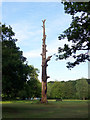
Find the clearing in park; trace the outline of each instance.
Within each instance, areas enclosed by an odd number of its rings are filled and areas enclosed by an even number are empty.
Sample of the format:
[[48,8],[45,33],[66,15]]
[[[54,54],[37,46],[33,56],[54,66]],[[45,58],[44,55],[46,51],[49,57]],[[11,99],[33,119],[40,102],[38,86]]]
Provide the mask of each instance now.
[[2,102],[2,114],[3,112],[2,117],[5,118],[88,118],[88,101],[86,100],[66,100],[60,101],[52,100],[48,100],[48,101],[47,105],[46,103],[42,104],[39,100],[32,100],[30,101],[26,100],[24,101],[8,101]]

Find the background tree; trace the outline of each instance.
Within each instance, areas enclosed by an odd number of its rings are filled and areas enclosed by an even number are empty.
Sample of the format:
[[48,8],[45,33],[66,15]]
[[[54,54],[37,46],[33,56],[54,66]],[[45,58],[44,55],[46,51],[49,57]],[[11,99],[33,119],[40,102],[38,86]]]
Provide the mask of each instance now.
[[54,82],[51,81],[47,83],[47,98],[51,98],[51,96],[52,86]]
[[[29,68],[31,72],[29,72],[28,77],[29,77],[27,82],[28,88],[27,90],[29,98],[30,97],[41,97],[41,84],[38,78],[38,75],[39,71],[36,67],[35,69],[31,64],[29,67]],[[29,88],[29,93],[28,91]]]
[[90,101],[90,84],[88,84],[88,98]]
[[11,98],[15,99],[18,95],[21,98],[26,99],[24,98],[29,96],[31,97],[34,93],[34,96],[39,96],[41,94],[40,89],[40,83],[38,79],[38,69],[37,69],[32,66],[26,65],[28,64],[24,62],[26,62],[26,58],[23,56],[23,52],[19,50],[21,49],[20,48],[16,46],[16,41],[18,40],[14,38],[15,34],[12,30],[11,26],[7,27],[4,23],[4,25],[2,25],[2,33],[1,31],[2,39],[2,92],[6,100],[7,99],[13,99]]
[[26,83],[25,83],[23,88],[21,88],[23,89],[18,92],[18,97],[19,97],[24,100],[25,98],[30,99],[28,98],[41,97],[41,84],[39,80],[38,79],[38,74],[39,70],[36,68],[33,67],[35,66],[29,65],[28,79],[27,79]]
[[88,99],[88,81],[87,83],[86,79],[82,78],[83,79],[78,80],[76,84],[76,90],[77,92],[76,93],[79,98],[85,100],[87,97]]
[[[90,2],[63,2],[64,6],[65,13],[72,15],[72,23],[71,23],[69,28],[64,31],[63,34],[60,34],[59,39],[60,40],[67,38],[68,42],[68,44],[64,44],[64,47],[63,48],[59,47],[58,52],[59,54],[57,55],[58,59],[66,59],[70,57],[71,56],[73,57],[75,61],[71,63],[72,62],[68,62],[67,68],[72,68],[77,65],[81,63],[82,62],[90,61],[90,58],[88,54],[88,50],[90,50]],[[71,42],[72,44],[70,45],[69,43]]]
[[74,99],[76,96],[76,85],[75,87],[76,83],[75,85],[76,82],[74,81],[70,81],[72,80],[65,82],[64,91],[64,98],[69,99]]
[[13,38],[13,36],[16,34],[11,30],[13,29],[9,26],[10,27],[6,27],[5,23],[3,26],[2,24],[2,33],[1,31],[2,39],[2,90],[3,94],[6,94],[8,98],[15,97],[16,97],[19,90],[22,89],[22,88],[24,84],[24,82],[26,82],[28,71],[29,68],[28,68],[27,64],[24,63],[26,60],[25,56],[24,58],[22,54],[24,53],[18,49],[21,49],[15,45],[17,44],[15,42],[18,40]]
[[55,98],[55,99],[60,97],[60,93],[58,92],[59,90],[59,82],[57,81],[55,81],[51,88],[51,98]]

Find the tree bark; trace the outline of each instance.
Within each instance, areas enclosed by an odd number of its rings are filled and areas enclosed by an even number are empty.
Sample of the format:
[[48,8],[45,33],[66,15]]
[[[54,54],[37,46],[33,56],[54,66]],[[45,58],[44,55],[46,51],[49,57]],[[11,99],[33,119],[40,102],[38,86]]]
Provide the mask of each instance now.
[[46,95],[47,91],[47,82],[46,81],[42,81],[42,96],[41,103],[47,103],[48,102],[47,99],[47,93]]
[[46,96],[47,90],[47,79],[46,66],[46,46],[45,42],[46,38],[45,31],[45,21],[47,20],[42,20],[43,24],[42,28],[43,26],[43,37],[42,41],[43,39],[42,50],[42,55],[41,53],[42,57],[42,94],[41,103],[47,103],[47,94]]
[[47,76],[47,70],[46,69],[48,65],[47,64],[47,63],[50,59],[52,56],[48,56],[47,60],[46,57],[46,51],[47,53],[45,41],[46,40],[45,29],[45,22],[46,20],[41,21],[43,22],[43,27],[42,25],[43,29],[43,37],[42,41],[43,39],[42,50],[42,55],[41,53],[42,57],[42,94],[41,103],[47,103],[47,78],[49,78],[49,76]]

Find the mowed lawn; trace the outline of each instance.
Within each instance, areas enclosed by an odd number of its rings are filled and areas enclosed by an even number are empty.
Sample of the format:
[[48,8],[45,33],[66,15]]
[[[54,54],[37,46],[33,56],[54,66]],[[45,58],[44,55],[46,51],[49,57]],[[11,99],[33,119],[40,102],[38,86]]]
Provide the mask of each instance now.
[[48,103],[46,104],[41,104],[39,101],[35,100],[33,101],[10,101],[2,102],[2,117],[5,118],[88,118],[88,101],[72,100],[74,101],[69,100],[57,101],[59,102],[55,101],[48,101]]

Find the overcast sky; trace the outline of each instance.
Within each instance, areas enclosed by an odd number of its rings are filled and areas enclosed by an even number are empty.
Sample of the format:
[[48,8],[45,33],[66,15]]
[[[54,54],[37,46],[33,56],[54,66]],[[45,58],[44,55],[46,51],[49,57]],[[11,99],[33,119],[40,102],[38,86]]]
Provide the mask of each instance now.
[[[41,60],[42,44],[42,39],[43,35],[42,28],[42,20],[45,19],[46,19],[46,23],[45,24],[46,28],[46,32],[47,38],[46,36],[47,51],[48,49],[47,56],[58,52],[58,47],[60,46],[62,47],[67,41],[66,39],[61,41],[58,40],[58,36],[67,28],[68,28],[72,20],[70,15],[64,13],[64,5],[59,2],[3,2],[2,5],[2,23],[4,23],[7,25],[11,25],[12,28],[16,35],[15,36],[18,40],[17,44],[23,52],[23,55],[27,58],[28,64],[32,65],[40,70],[39,79],[41,82],[41,65],[42,61]],[[73,80],[78,79],[83,77],[87,78],[88,76],[88,63],[82,63],[81,65],[77,66],[71,70],[68,70],[66,67],[66,62],[71,60],[72,58],[66,61],[65,60],[59,61],[54,60],[56,59],[54,55],[51,60],[51,61],[48,62],[49,67],[48,65],[47,74],[51,77],[47,80],[49,81],[53,81],[56,80],[60,81],[65,80],[65,81],[69,80]]]

